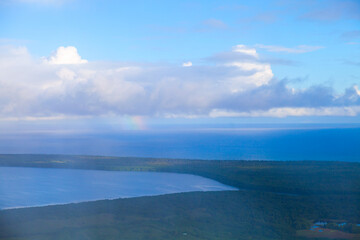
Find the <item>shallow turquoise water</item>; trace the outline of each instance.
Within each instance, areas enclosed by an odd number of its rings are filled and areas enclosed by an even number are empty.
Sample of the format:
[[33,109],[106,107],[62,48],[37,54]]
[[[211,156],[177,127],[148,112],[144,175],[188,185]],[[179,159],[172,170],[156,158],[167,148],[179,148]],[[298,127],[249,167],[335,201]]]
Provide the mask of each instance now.
[[58,169],[36,168],[4,167],[0,167],[0,209],[22,207],[38,206],[88,201],[104,199],[124,198],[157,195],[182,192],[199,191],[211,191],[236,190],[234,187],[227,186],[213,180],[194,175],[169,173],[143,172],[122,172],[90,170]]

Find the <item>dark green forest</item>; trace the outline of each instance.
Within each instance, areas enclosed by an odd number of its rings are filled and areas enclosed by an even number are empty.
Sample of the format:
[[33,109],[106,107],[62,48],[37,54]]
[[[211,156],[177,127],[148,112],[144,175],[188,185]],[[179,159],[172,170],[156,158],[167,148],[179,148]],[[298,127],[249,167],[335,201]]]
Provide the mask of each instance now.
[[[312,237],[296,234],[301,230],[308,230],[315,221],[344,221],[354,226],[360,222],[360,163],[311,161],[213,161],[170,159],[129,158],[90,156],[41,155],[0,155],[0,166],[95,169],[118,171],[153,171],[189,173],[207,177],[229,185],[237,187],[240,191],[178,193],[159,196],[99,201],[74,204],[7,210],[0,211],[0,240],[30,239],[34,240],[53,239],[163,239],[260,239],[316,239]],[[360,235],[353,229],[340,229],[346,232],[348,239],[360,239]],[[334,235],[331,239],[339,237]]]

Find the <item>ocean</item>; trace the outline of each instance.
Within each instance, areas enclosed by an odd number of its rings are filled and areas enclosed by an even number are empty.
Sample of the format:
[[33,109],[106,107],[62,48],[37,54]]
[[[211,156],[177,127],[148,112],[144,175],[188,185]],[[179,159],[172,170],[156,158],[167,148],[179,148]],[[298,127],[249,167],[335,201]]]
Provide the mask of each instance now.
[[268,127],[266,128],[229,128],[169,129],[134,131],[122,131],[102,133],[32,133],[10,134],[0,134],[0,153],[22,153],[55,154],[95,155],[170,158],[216,160],[275,160],[279,161],[290,160],[315,160],[346,161],[360,161],[360,127],[332,128],[320,128],[316,127],[298,128],[280,128]]

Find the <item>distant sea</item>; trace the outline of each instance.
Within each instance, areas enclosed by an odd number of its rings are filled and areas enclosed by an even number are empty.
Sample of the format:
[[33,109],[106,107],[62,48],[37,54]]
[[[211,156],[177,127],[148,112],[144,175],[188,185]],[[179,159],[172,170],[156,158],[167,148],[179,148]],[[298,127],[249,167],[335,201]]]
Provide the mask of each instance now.
[[176,129],[133,131],[119,131],[115,133],[99,133],[85,134],[63,133],[42,133],[0,134],[0,153],[33,153],[56,154],[96,155],[119,156],[148,157],[193,159],[262,160],[320,160],[343,161],[360,161],[360,127],[334,128],[268,128],[250,128],[184,129],[186,130]]

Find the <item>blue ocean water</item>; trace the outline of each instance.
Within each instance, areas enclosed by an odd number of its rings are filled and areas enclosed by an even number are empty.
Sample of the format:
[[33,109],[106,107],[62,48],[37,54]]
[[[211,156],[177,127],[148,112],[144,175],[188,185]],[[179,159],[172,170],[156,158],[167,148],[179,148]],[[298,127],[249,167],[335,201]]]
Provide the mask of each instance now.
[[222,159],[235,160],[239,159],[252,160],[320,160],[343,161],[360,161],[360,128],[356,127],[348,128],[241,128],[215,129],[200,129],[141,131],[125,131],[113,133],[81,134],[34,134],[0,135],[0,153],[30,153],[96,155],[172,158],[199,159]]
[[59,169],[33,168],[5,167],[0,167],[0,209],[21,207],[38,206],[79,202],[103,199],[124,198],[131,197],[157,195],[180,192],[199,191],[209,191],[236,190],[234,187],[227,186],[213,180],[193,175],[185,174],[166,173],[134,172],[120,172],[89,170]]

